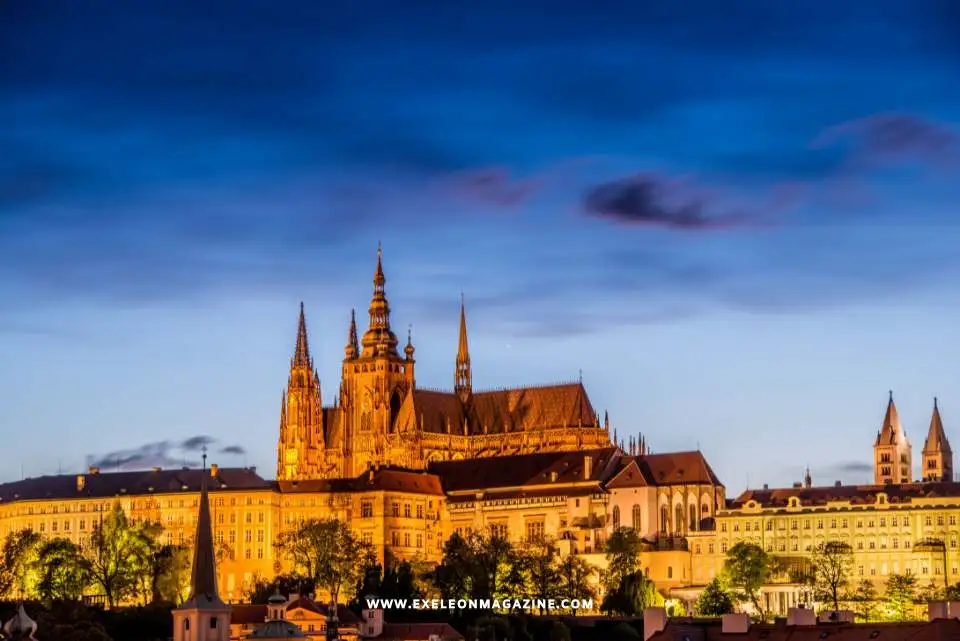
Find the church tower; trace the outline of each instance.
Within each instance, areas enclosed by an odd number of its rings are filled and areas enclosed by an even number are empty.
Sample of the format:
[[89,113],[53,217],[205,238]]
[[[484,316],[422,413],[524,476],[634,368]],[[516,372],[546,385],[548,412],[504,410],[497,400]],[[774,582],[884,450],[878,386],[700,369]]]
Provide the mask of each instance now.
[[465,306],[462,294],[461,296],[460,322],[459,333],[458,350],[455,363],[455,372],[454,389],[456,394],[464,404],[468,403],[472,394],[472,377],[471,364],[468,345],[466,320],[465,317]]
[[173,611],[174,632],[173,641],[229,641],[230,635],[231,607],[222,601],[218,593],[214,541],[208,495],[208,479],[210,472],[206,466],[206,455],[204,452],[197,525],[192,568],[190,597],[185,603]]
[[898,484],[912,482],[912,448],[900,421],[891,390],[883,423],[881,428],[877,435],[874,447],[875,465],[875,484],[880,485],[889,483]]
[[934,397],[934,406],[930,424],[923,450],[923,462],[922,473],[924,481],[953,481],[953,466],[952,451],[944,430],[937,400]]
[[342,370],[341,409],[340,420],[346,423],[344,430],[346,457],[343,473],[344,477],[355,477],[373,465],[389,464],[410,466],[412,461],[396,460],[407,456],[391,452],[391,442],[399,442],[394,433],[396,419],[406,395],[412,390],[414,348],[409,341],[404,357],[399,354],[397,337],[391,328],[390,307],[385,292],[386,281],[382,264],[382,249],[378,246],[377,261],[373,282],[374,288],[369,310],[369,325],[357,345],[354,319],[352,323]]
[[277,480],[290,480],[307,477],[317,472],[324,444],[322,401],[320,382],[309,350],[307,330],[303,303],[301,303],[294,354],[291,359],[288,384],[282,398],[281,410],[277,476]]

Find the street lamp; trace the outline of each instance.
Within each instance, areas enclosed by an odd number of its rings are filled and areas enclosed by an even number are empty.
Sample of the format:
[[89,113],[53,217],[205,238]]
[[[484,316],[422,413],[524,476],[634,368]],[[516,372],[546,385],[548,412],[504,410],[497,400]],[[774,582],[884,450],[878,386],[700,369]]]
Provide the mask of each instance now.
[[929,538],[918,541],[914,544],[913,549],[914,553],[925,552],[934,553],[938,552],[942,555],[944,582],[945,590],[949,589],[948,562],[947,561],[947,546],[944,540],[936,538]]

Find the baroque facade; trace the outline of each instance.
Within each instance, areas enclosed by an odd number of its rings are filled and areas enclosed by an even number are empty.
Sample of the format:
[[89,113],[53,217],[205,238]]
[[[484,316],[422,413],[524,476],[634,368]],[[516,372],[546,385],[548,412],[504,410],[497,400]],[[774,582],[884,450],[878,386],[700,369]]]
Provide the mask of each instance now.
[[594,411],[582,383],[565,384],[485,391],[474,390],[465,309],[461,300],[459,340],[453,366],[453,390],[441,391],[418,387],[415,375],[415,350],[409,332],[402,356],[398,350],[398,339],[391,326],[391,310],[386,294],[382,255],[378,249],[368,327],[359,337],[355,312],[351,314],[337,398],[331,407],[323,407],[320,383],[309,348],[305,316],[302,304],[288,384],[281,403],[277,479],[285,481],[317,479],[353,478],[373,466],[397,466],[409,469],[425,469],[430,462],[551,451],[571,451],[610,446],[609,424]]

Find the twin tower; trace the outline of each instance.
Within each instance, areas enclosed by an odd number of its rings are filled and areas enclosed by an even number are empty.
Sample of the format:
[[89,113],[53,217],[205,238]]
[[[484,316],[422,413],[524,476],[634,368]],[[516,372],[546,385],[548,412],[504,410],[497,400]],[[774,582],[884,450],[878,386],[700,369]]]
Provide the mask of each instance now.
[[418,389],[415,376],[415,350],[409,333],[401,354],[397,337],[391,328],[391,310],[386,296],[382,252],[378,251],[367,330],[359,337],[355,314],[351,314],[342,367],[339,393],[332,407],[323,407],[320,382],[309,349],[306,322],[302,304],[294,353],[281,408],[277,478],[282,481],[355,477],[376,466],[391,466],[424,470],[430,462],[551,451],[569,451],[610,446],[609,422],[598,417],[581,382],[488,391],[473,390],[465,310],[461,300],[459,336],[451,391]]
[[[909,483],[913,482],[912,447],[901,424],[891,391],[882,427],[878,432],[874,447],[874,477],[876,485]],[[954,481],[954,477],[952,452],[943,425],[937,401],[934,398],[934,406],[926,440],[924,444],[921,480],[927,482]]]

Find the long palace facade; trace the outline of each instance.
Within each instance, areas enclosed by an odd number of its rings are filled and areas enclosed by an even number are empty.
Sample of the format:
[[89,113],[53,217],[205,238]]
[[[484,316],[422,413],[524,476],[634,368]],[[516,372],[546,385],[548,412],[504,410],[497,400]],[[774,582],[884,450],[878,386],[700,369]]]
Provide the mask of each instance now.
[[[442,392],[417,387],[414,350],[410,336],[401,356],[391,324],[382,261],[378,254],[368,326],[361,338],[352,315],[336,403],[323,408],[302,306],[288,382],[281,407],[276,480],[264,478],[253,468],[163,469],[109,473],[91,467],[85,474],[37,477],[0,485],[0,536],[29,527],[45,536],[63,536],[83,545],[103,511],[118,501],[132,518],[162,523],[166,542],[189,545],[194,531],[202,478],[206,476],[215,541],[222,557],[217,567],[224,599],[240,601],[257,576],[266,577],[291,569],[273,545],[280,533],[307,519],[333,516],[346,522],[389,563],[399,560],[439,561],[444,543],[454,532],[492,531],[517,542],[542,535],[556,538],[562,554],[576,554],[602,569],[604,544],[617,527],[635,528],[645,541],[641,564],[666,597],[690,602],[721,569],[728,550],[739,541],[755,542],[789,566],[803,563],[817,543],[835,539],[848,542],[854,551],[856,576],[880,583],[893,573],[914,573],[924,583],[960,582],[957,520],[960,516],[960,484],[954,482],[952,453],[936,403],[922,452],[922,480],[914,481],[912,451],[891,396],[874,444],[874,484],[814,486],[811,476],[790,488],[748,490],[732,500],[700,451],[651,454],[644,438],[634,437],[625,446],[595,412],[582,383],[490,391],[473,390],[465,311],[461,305],[459,342],[453,364],[454,389]],[[805,598],[803,588],[784,575],[765,590],[771,611],[782,611]]]

